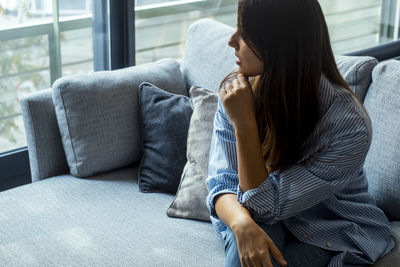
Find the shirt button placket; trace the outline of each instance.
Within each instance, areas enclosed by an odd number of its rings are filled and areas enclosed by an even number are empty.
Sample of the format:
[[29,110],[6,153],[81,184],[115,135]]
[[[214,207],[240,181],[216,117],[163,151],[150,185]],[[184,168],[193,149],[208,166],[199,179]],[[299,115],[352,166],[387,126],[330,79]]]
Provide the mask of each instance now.
[[326,246],[330,248],[331,246],[332,248],[332,245],[329,241],[328,243],[327,241]]

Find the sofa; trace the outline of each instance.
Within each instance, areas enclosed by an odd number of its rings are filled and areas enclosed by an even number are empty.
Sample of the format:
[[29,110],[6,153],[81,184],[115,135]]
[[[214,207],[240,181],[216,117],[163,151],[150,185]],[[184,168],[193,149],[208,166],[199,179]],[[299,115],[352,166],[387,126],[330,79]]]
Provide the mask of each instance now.
[[[183,59],[165,59],[152,63],[117,70],[75,75],[57,80],[51,88],[29,94],[21,99],[21,107],[28,145],[32,182],[0,193],[0,266],[224,266],[224,242],[221,236],[215,232],[210,221],[168,216],[166,212],[175,196],[172,192],[142,192],[138,186],[138,175],[143,149],[141,145],[142,137],[138,107],[138,85],[144,82],[149,82],[173,94],[189,95],[188,90],[194,85],[217,92],[222,79],[235,68],[234,50],[227,45],[228,39],[235,29],[209,18],[195,21],[187,30]],[[373,139],[365,164],[370,190],[374,195],[378,204],[390,219],[392,236],[397,246],[386,256],[376,261],[372,266],[400,266],[400,193],[400,120],[400,62],[393,60],[379,62],[371,57],[336,56],[337,65],[346,81],[363,102],[372,119]],[[81,110],[66,121],[61,120],[59,107],[54,105],[55,93],[61,90],[69,95],[71,101],[86,101],[87,105],[76,108]],[[90,115],[92,119],[88,122],[103,126],[100,132],[87,132],[81,127],[76,130],[86,142],[71,153],[70,148],[76,140],[66,140],[65,132]],[[74,166],[70,161],[85,149],[91,152]],[[105,89],[114,93],[104,98]],[[123,116],[129,123],[117,123]],[[94,107],[100,115],[93,114]],[[112,140],[111,145],[103,140]]]

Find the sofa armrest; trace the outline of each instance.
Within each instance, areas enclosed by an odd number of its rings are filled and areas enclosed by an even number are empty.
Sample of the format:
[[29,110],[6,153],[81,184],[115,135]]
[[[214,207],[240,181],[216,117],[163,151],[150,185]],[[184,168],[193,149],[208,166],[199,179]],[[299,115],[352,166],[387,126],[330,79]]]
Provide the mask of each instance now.
[[24,96],[20,101],[21,109],[26,136],[28,148],[32,182],[34,182],[50,177],[61,174],[69,173],[68,165],[66,159],[57,123],[55,111],[52,98],[52,93],[51,89],[46,89]]

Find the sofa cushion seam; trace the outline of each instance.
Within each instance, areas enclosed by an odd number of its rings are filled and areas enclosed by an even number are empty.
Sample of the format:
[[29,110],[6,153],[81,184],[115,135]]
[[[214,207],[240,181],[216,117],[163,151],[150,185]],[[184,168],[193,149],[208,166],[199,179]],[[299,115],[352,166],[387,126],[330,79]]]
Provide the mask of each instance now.
[[64,110],[64,114],[67,126],[68,134],[68,138],[70,139],[72,152],[73,152],[75,162],[76,172],[77,172],[79,176],[80,174],[77,163],[77,159],[74,147],[72,140],[71,132],[70,131],[70,127],[69,123],[66,109],[63,96],[62,93],[62,84],[60,84],[60,86],[59,91],[62,104],[63,110]]
[[[32,117],[31,108],[31,106],[29,101],[27,98],[26,103],[27,101],[28,110],[28,114],[29,120],[33,123],[30,123],[31,125],[30,129],[33,133],[33,141],[35,149],[35,156],[37,163],[36,162],[37,167],[38,179],[40,179],[41,175],[41,169],[39,164],[38,155],[39,155],[37,147],[38,142],[37,141],[37,133],[36,133]],[[29,147],[28,149],[28,155],[29,153]]]

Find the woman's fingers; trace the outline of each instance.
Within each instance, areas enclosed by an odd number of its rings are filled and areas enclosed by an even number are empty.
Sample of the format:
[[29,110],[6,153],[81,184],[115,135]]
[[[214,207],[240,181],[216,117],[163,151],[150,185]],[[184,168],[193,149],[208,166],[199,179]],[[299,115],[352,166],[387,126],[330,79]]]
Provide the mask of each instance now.
[[251,267],[249,264],[249,263],[246,258],[242,257],[244,258],[239,259],[241,260],[241,266],[244,267]]
[[233,88],[232,84],[228,83],[227,83],[225,87],[225,89],[227,92],[228,93],[232,93]]
[[234,79],[232,83],[233,87],[233,88],[238,89],[239,87],[239,83],[237,79]]
[[282,254],[271,239],[270,239],[266,242],[268,242],[268,246],[272,255],[277,263],[283,266],[286,266],[287,264],[287,263],[284,258]]
[[237,76],[237,80],[238,84],[243,86],[244,87],[248,86],[249,84],[250,86],[249,80],[250,79],[246,76],[242,74],[238,74]]
[[226,84],[224,89],[220,89],[219,92],[220,96],[222,100],[225,98],[228,93],[227,87],[228,88],[232,87],[230,86],[232,85],[228,83]]
[[270,257],[269,253],[266,253],[266,257],[263,258],[262,267],[273,267]]

